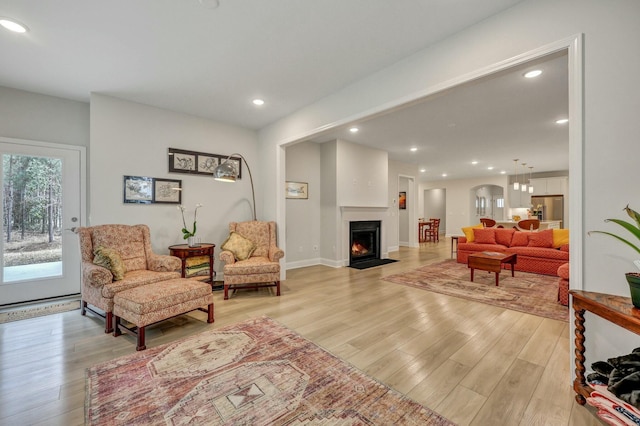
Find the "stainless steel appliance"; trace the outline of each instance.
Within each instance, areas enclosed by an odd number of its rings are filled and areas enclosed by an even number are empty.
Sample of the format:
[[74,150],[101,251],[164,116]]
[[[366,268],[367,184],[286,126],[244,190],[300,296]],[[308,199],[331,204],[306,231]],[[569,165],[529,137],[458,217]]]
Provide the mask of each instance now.
[[[564,201],[562,195],[557,195],[555,196],[532,196],[531,199],[532,209],[538,211],[538,219],[545,221],[558,220],[562,221],[561,226],[564,227]],[[541,209],[537,207],[541,205]]]

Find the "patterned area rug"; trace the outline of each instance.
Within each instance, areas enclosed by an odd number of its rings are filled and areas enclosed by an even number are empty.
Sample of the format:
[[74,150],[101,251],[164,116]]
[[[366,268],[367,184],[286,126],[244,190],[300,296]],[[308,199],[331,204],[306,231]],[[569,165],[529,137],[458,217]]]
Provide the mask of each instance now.
[[454,260],[448,260],[438,263],[422,267],[412,271],[388,276],[382,279],[391,282],[396,283],[496,306],[562,321],[569,321],[569,308],[557,303],[558,285],[558,277],[516,271],[512,279],[510,270],[502,270],[498,287],[495,286],[495,274],[475,269],[474,282],[470,282],[470,269],[464,264],[458,263]]
[[171,425],[195,424],[212,425],[300,425],[304,424],[349,425],[453,425],[450,421],[369,377],[360,371],[271,319],[263,317],[189,337],[173,343],[153,348],[88,368],[85,411],[87,424],[132,425],[166,424]]
[[12,310],[0,313],[0,324],[14,321],[28,319],[37,317],[47,315],[65,312],[73,310],[80,309],[80,301],[78,300],[64,302],[45,305],[37,305],[21,309]]

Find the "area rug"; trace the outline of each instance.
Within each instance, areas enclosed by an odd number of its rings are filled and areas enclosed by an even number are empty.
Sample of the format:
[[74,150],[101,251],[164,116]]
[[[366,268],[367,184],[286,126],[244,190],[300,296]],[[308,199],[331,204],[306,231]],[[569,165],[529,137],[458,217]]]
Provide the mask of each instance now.
[[448,260],[442,262],[422,267],[411,271],[383,277],[385,281],[414,287],[434,292],[462,298],[557,320],[568,321],[569,317],[568,308],[558,303],[557,299],[558,289],[558,277],[516,271],[512,278],[510,270],[503,270],[500,275],[499,286],[495,287],[495,274],[476,270],[474,276],[474,282],[470,282],[470,271],[466,264],[458,263],[454,260]]
[[86,423],[92,425],[184,425],[189,424],[218,425],[299,425],[303,424],[388,425],[453,425],[450,421],[384,385],[271,319],[262,317],[196,335],[171,343],[112,360],[89,368],[86,375]]
[[47,305],[36,305],[29,307],[2,312],[0,314],[0,324],[20,320],[28,319],[42,316],[70,311],[80,309],[80,300],[74,300],[59,303],[55,303]]

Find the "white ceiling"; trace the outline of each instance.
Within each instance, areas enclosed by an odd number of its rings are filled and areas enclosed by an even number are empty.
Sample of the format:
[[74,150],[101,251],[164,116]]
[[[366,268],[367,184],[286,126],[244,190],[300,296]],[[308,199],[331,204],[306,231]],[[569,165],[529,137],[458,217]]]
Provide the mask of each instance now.
[[[261,128],[368,75],[522,1],[510,0],[219,0],[219,8],[208,8],[216,0],[1,0],[0,15],[24,22],[31,30],[22,36],[0,29],[0,85],[84,102],[94,92],[254,129]],[[549,120],[566,113],[566,60],[534,84],[509,75],[465,86],[462,90],[452,90],[419,105],[359,124],[363,130],[355,137],[335,134],[322,137],[340,137],[389,150],[391,159],[425,165],[428,170],[422,180],[446,170],[453,178],[465,175],[450,159],[478,159],[478,169],[492,161],[497,168],[504,167],[502,153],[511,160],[516,155],[537,167],[534,171],[550,170],[568,169],[566,131],[549,126]],[[254,107],[250,101],[258,96],[267,102],[263,107]],[[408,156],[405,149],[415,144],[421,150]]]
[[[509,175],[515,174],[515,159],[519,159],[517,172],[536,173],[569,170],[568,124],[558,125],[555,120],[568,117],[568,68],[566,51],[555,54],[445,91],[418,103],[363,122],[352,123],[314,137],[312,141],[319,142],[340,139],[388,151],[391,160],[417,165],[426,171],[420,174],[420,181],[447,180],[497,175],[503,170]],[[534,79],[525,79],[523,73],[533,69],[543,70],[542,75]],[[347,130],[353,125],[360,129],[355,135]],[[409,151],[411,147],[419,148],[414,152]]]

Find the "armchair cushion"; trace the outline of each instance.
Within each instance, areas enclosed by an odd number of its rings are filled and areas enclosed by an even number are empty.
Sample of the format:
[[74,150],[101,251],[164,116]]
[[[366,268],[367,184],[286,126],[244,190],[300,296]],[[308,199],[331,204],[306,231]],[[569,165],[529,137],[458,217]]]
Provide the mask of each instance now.
[[244,237],[237,232],[232,231],[226,241],[221,246],[222,250],[230,251],[234,256],[236,260],[245,260],[251,257],[256,249],[256,244],[250,240]]
[[118,281],[123,279],[126,272],[126,268],[122,259],[116,250],[99,246],[94,251],[94,256],[93,263],[96,265],[101,266],[109,270],[113,276],[113,281]]

